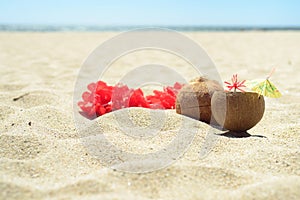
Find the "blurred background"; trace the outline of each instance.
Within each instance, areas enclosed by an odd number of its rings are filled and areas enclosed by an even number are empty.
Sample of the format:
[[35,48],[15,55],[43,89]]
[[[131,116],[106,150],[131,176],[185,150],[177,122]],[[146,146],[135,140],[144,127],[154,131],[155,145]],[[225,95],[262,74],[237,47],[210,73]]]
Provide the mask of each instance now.
[[262,1],[258,0],[248,1],[228,0],[224,1],[220,0],[205,1],[183,0],[174,2],[170,0],[161,1],[159,0],[146,1],[132,0],[125,1],[119,0],[106,0],[98,1],[94,0],[80,1],[65,0],[61,1],[56,0],[52,1],[48,0],[44,1],[32,0],[23,1],[19,0],[0,1],[0,30],[41,31],[62,31],[71,30],[82,31],[121,30],[145,26],[157,26],[189,31],[200,30],[238,30],[257,29],[261,30],[286,29],[299,29],[300,21],[300,11],[299,13],[300,2],[295,0],[268,0]]

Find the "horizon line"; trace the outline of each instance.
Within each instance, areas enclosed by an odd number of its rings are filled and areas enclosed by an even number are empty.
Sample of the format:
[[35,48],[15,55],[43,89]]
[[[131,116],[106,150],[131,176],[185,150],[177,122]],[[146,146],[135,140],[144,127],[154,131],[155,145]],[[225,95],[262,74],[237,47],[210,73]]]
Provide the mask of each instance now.
[[189,31],[300,31],[300,25],[85,25],[67,24],[65,25],[59,24],[11,24],[13,23],[8,24],[0,23],[0,31],[5,32],[92,32],[115,31],[124,31],[132,29],[141,28],[165,28],[172,29],[178,31],[188,32]]
[[160,26],[164,27],[166,26],[185,27],[300,27],[300,24],[291,24],[287,25],[281,24],[256,24],[258,25],[252,24],[227,24],[223,25],[219,24],[208,24],[210,25],[204,24],[90,24],[70,23],[62,23],[64,24],[56,23],[12,23],[0,22],[1,26],[5,25],[6,26],[13,26],[17,25],[22,26],[87,26],[108,27],[130,27],[135,26],[140,27],[140,26],[144,27],[146,26],[150,27],[154,26],[158,27]]

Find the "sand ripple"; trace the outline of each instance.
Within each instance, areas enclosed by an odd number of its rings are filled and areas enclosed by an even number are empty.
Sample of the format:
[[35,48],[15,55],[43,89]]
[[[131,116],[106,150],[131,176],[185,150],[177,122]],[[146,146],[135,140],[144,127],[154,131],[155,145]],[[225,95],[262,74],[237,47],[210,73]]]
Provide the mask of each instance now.
[[0,135],[0,141],[1,145],[0,156],[4,158],[15,159],[19,160],[36,158],[38,155],[44,151],[45,147],[42,143],[37,137],[20,136],[8,135],[2,135],[4,134]]

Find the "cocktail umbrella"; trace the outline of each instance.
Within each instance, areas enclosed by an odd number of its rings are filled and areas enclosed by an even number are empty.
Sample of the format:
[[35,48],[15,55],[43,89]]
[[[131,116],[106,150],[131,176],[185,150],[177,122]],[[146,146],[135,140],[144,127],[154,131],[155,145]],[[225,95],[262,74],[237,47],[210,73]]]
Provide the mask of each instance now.
[[270,76],[272,75],[275,69],[272,69],[271,73],[267,77],[266,79],[262,80],[262,79],[247,81],[246,80],[245,85],[253,91],[254,91],[261,95],[268,97],[274,98],[278,98],[282,96],[278,89],[276,88],[274,84],[269,81]]

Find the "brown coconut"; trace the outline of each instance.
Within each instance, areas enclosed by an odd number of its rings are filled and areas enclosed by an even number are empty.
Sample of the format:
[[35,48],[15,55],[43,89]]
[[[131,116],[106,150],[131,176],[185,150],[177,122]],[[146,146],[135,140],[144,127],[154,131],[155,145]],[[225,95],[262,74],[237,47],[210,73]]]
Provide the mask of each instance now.
[[220,91],[214,93],[212,99],[211,103],[212,107],[212,111],[214,118],[219,125],[228,130],[235,132],[244,132],[250,129],[256,125],[261,119],[263,117],[265,106],[264,98],[257,93],[249,92],[218,92]]
[[212,118],[211,105],[211,97],[215,91],[223,91],[223,87],[216,81],[207,79],[203,77],[199,77],[190,81],[190,83],[184,86],[180,91],[177,96],[176,103],[176,113],[184,115],[210,124]]

